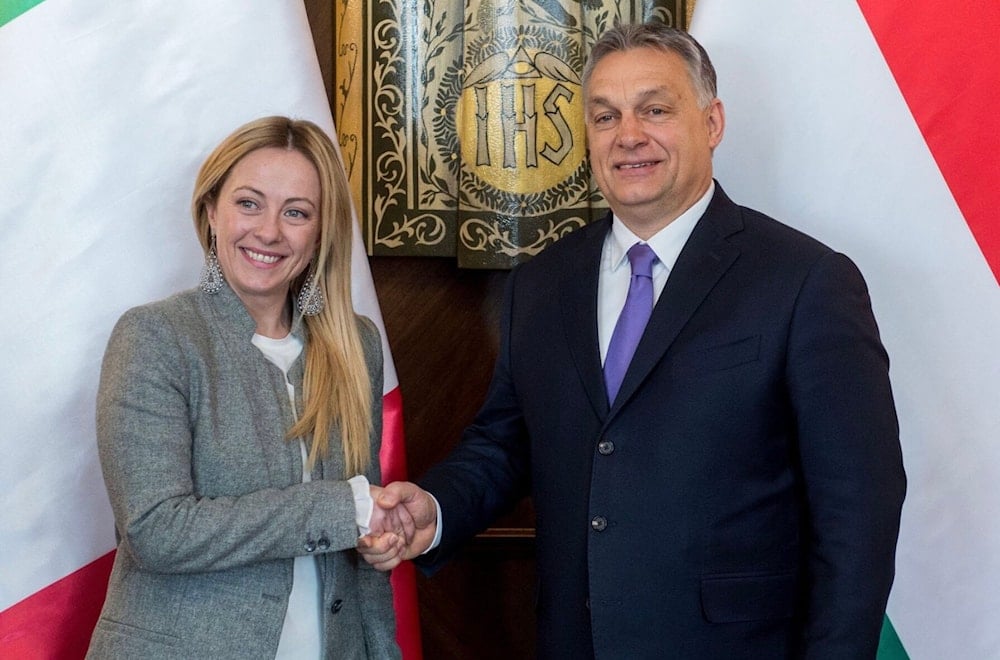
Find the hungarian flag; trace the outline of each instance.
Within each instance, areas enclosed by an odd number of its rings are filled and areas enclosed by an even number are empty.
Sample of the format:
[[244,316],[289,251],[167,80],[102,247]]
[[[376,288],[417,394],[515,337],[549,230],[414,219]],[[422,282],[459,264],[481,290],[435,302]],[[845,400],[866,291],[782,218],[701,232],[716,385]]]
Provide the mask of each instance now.
[[891,376],[900,419],[903,453],[909,484],[897,554],[897,569],[880,658],[1000,658],[1000,255],[1000,5],[994,1],[862,0],[855,2],[801,2],[794,0],[698,0],[691,29],[713,58],[719,74],[719,95],[726,108],[727,132],[715,155],[716,175],[735,200],[761,210],[811,234],[855,259],[866,278],[891,364]]
[[[0,331],[5,366],[0,391],[0,658],[82,658],[103,600],[114,547],[113,521],[96,455],[95,401],[101,357],[113,324],[126,309],[196,285],[203,260],[188,209],[197,168],[212,148],[237,126],[263,115],[282,114],[311,120],[335,134],[302,0],[274,0],[249,4],[235,0],[141,0],[129,3],[88,0],[0,0],[0,292],[4,318]],[[401,400],[389,346],[385,344],[384,434],[381,460],[385,480],[405,478]],[[400,642],[407,660],[421,657],[414,576],[408,563],[392,575]],[[353,284],[355,307],[384,329],[360,233],[356,233]]]

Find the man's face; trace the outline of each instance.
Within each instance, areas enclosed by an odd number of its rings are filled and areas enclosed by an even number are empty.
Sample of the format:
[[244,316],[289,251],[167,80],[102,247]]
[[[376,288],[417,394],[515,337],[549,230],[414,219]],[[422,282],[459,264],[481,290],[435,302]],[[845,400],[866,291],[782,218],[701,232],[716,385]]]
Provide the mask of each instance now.
[[673,220],[694,203],[708,189],[712,176],[712,151],[721,140],[724,127],[724,111],[720,101],[714,98],[704,109],[699,105],[696,91],[682,57],[672,52],[645,47],[609,54],[597,63],[588,82],[585,99],[585,113],[591,166],[597,183],[613,210],[632,231],[642,238],[647,238]]

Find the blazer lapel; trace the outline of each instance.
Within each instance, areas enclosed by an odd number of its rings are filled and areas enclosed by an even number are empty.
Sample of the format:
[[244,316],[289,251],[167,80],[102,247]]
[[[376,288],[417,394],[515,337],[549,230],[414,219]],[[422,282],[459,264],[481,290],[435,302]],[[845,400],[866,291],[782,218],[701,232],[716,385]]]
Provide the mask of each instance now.
[[573,261],[564,269],[560,285],[560,299],[565,332],[577,371],[594,410],[603,419],[609,410],[600,355],[597,322],[598,281],[604,240],[610,228],[611,218],[610,213],[602,220],[582,228],[584,245],[581,252],[574,252]]
[[[260,459],[257,463],[266,472],[268,484],[280,488],[302,480],[298,444],[285,441],[284,435],[293,421],[292,415],[284,413],[287,391],[280,369],[268,361],[262,352],[251,343],[255,328],[255,324],[243,304],[232,290],[227,286],[208,299],[209,309],[215,317],[214,325],[227,354],[219,357],[239,365],[239,370],[247,376],[241,381],[248,408],[254,412],[254,425],[258,431],[255,436]],[[301,330],[296,326],[293,330],[301,338]],[[300,355],[296,365],[300,365],[305,357]],[[274,393],[285,399],[274,399]],[[248,443],[247,451],[253,446]]]
[[699,220],[681,253],[656,304],[611,410],[612,415],[632,396],[658,363],[700,305],[723,275],[738,258],[740,250],[725,240],[728,236],[743,228],[739,210],[716,183],[716,192],[703,217]]

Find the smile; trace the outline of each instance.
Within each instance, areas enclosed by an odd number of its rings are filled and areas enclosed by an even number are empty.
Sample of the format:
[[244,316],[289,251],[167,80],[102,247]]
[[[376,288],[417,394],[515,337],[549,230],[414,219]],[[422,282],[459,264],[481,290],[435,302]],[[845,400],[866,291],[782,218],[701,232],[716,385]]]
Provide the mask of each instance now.
[[267,255],[256,252],[248,248],[242,248],[242,250],[247,257],[253,261],[264,264],[275,264],[282,257],[274,255]]
[[623,164],[618,166],[619,169],[636,169],[655,165],[655,162],[651,161],[649,162],[636,163],[628,164]]

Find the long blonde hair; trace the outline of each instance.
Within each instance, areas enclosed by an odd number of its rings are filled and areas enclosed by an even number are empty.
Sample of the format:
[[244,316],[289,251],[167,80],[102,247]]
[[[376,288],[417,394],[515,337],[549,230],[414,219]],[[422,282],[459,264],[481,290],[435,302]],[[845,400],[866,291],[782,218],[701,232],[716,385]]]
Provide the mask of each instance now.
[[[311,267],[327,304],[319,315],[303,317],[308,333],[303,389],[304,411],[288,432],[287,438],[311,438],[308,463],[311,468],[319,457],[329,455],[329,433],[339,427],[343,445],[346,475],[364,473],[372,459],[369,440],[372,429],[371,385],[351,295],[351,266],[353,221],[348,180],[336,148],[325,132],[312,122],[273,115],[253,121],[239,128],[219,144],[203,164],[196,179],[192,202],[192,213],[199,240],[207,254],[211,241],[208,213],[233,167],[248,154],[262,148],[275,147],[298,151],[311,161],[318,173],[320,182],[320,239]],[[309,275],[308,268],[291,285],[290,296],[297,296]]]

